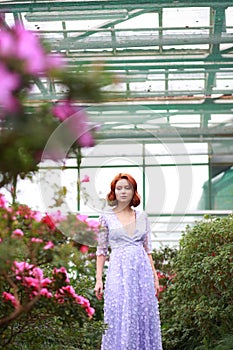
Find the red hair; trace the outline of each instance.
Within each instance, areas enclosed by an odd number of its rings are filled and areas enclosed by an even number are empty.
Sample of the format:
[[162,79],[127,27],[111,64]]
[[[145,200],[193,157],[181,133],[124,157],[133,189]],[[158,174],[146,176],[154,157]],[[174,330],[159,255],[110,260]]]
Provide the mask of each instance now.
[[134,191],[134,194],[132,199],[130,203],[130,206],[137,207],[140,203],[140,197],[137,191],[137,183],[135,179],[130,175],[126,173],[119,173],[119,174],[115,176],[111,183],[110,188],[111,186],[111,191],[108,193],[107,198],[107,199],[109,203],[112,203],[117,200],[116,199],[115,191],[116,185],[117,182],[122,179],[126,179],[132,186]]

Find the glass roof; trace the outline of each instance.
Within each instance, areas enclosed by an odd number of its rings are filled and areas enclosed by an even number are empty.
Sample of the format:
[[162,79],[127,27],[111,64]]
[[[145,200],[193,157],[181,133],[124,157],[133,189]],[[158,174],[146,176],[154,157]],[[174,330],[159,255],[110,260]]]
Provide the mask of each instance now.
[[[97,65],[104,65],[106,70],[117,77],[118,84],[105,88],[111,98],[108,103],[87,106],[91,119],[102,124],[103,128],[99,134],[100,140],[105,130],[104,138],[116,138],[123,137],[156,142],[155,137],[173,139],[177,136],[191,142],[200,137],[204,140],[213,142],[223,138],[228,141],[232,139],[233,131],[233,31],[232,21],[233,15],[233,0],[213,1],[150,0],[144,1],[120,0],[114,1],[42,1],[15,1],[1,0],[0,11],[6,13],[5,20],[10,25],[19,20],[24,26],[47,39],[52,49],[65,55],[71,67],[82,69],[91,69],[93,62]],[[33,105],[45,100],[55,100],[63,96],[56,83],[43,79],[32,91],[29,103]]]

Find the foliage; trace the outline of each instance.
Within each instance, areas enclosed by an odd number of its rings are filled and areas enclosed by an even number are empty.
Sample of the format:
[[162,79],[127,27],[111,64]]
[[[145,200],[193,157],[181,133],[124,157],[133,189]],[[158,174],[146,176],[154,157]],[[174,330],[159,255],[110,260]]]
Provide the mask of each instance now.
[[164,293],[161,292],[163,292],[172,284],[174,276],[174,260],[177,255],[177,250],[176,248],[172,248],[167,246],[158,250],[156,249],[153,250],[152,255],[155,267],[156,268],[160,286],[160,293],[159,297],[160,301],[162,297]]
[[[19,338],[19,334],[24,334],[28,331],[33,332],[40,327],[41,322],[50,324],[51,320],[57,319],[56,327],[62,327],[62,324],[80,328],[80,332],[84,332],[81,328],[96,327],[88,322],[95,311],[86,297],[90,296],[93,302],[96,303],[93,294],[93,277],[88,279],[85,274],[94,270],[93,253],[88,259],[87,248],[85,256],[82,252],[83,245],[73,240],[71,236],[64,235],[57,227],[58,223],[65,222],[66,218],[58,213],[52,217],[43,216],[24,205],[15,204],[14,206],[8,206],[3,196],[0,197],[0,294],[2,299],[0,305],[0,333],[1,343],[5,346],[12,346],[12,341]],[[88,221],[86,217],[78,215],[76,219],[76,228],[90,236],[96,236],[98,225],[92,220]]]
[[[0,187],[10,184],[16,185],[17,176],[23,178],[27,175],[38,170],[42,155],[50,159],[57,160],[64,157],[61,149],[65,143],[72,139],[68,153],[80,148],[93,146],[94,142],[93,133],[97,127],[90,123],[88,117],[83,108],[77,106],[77,100],[96,102],[102,100],[102,87],[112,82],[112,77],[99,67],[94,67],[89,71],[82,71],[79,67],[75,69],[67,67],[65,58],[49,51],[46,44],[31,32],[26,30],[18,23],[10,29],[0,15],[0,28],[1,32],[0,43],[0,120],[1,124],[0,135],[0,151],[1,155],[0,174]],[[54,81],[58,89],[61,100],[53,101],[30,103],[30,93],[38,87],[45,96],[46,90],[43,84],[43,78],[53,88]],[[62,139],[57,139],[52,149],[43,154],[48,139],[61,124],[63,125],[62,132]]]
[[77,254],[73,260],[73,266],[69,269],[70,282],[74,289],[79,291],[79,293],[87,298],[95,309],[95,313],[91,320],[85,319],[80,323],[80,316],[77,312],[73,317],[64,318],[63,313],[67,313],[66,309],[61,310],[61,313],[47,315],[41,314],[40,308],[37,313],[33,312],[29,313],[19,320],[11,324],[7,332],[14,335],[9,344],[4,349],[11,350],[17,349],[21,350],[41,350],[45,349],[54,350],[71,350],[75,349],[86,350],[96,350],[100,348],[100,344],[103,331],[105,327],[102,321],[103,313],[103,302],[99,302],[94,295],[93,290],[95,275],[95,263],[96,261],[94,252],[95,248],[91,248],[90,251],[84,254]]
[[225,218],[205,217],[203,221],[197,222],[193,228],[187,227],[186,231],[180,242],[180,249],[174,264],[175,276],[172,284],[164,294],[160,304],[163,329],[164,348],[167,350],[191,350],[203,346],[205,349],[212,350],[218,341],[232,332],[233,316],[233,286],[232,282],[233,268],[233,215]]

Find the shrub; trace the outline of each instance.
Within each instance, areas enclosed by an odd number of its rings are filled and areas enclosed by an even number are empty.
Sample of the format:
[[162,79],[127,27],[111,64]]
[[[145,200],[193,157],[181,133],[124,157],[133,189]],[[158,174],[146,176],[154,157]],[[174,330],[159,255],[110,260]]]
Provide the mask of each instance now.
[[174,269],[176,274],[172,284],[164,294],[161,303],[161,316],[163,327],[164,348],[167,350],[191,350],[203,345],[207,349],[213,349],[217,342],[226,335],[231,333],[233,321],[233,286],[232,282],[233,268],[233,215],[225,218],[205,217],[203,221],[197,223],[193,228],[187,227],[186,231],[180,242],[180,249],[174,264]]

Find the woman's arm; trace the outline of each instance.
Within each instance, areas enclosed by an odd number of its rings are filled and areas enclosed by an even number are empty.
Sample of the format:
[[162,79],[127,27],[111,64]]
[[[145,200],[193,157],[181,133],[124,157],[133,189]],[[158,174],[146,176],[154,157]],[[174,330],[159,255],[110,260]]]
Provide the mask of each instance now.
[[154,263],[152,256],[152,254],[148,254],[148,255],[152,269],[154,276],[154,281],[156,293],[157,297],[159,294],[159,289],[160,289],[158,276],[155,268]]
[[95,289],[94,287],[95,294],[98,300],[101,300],[103,296],[103,283],[102,278],[103,274],[103,270],[106,259],[106,256],[102,255],[98,255],[96,261],[96,280]]

